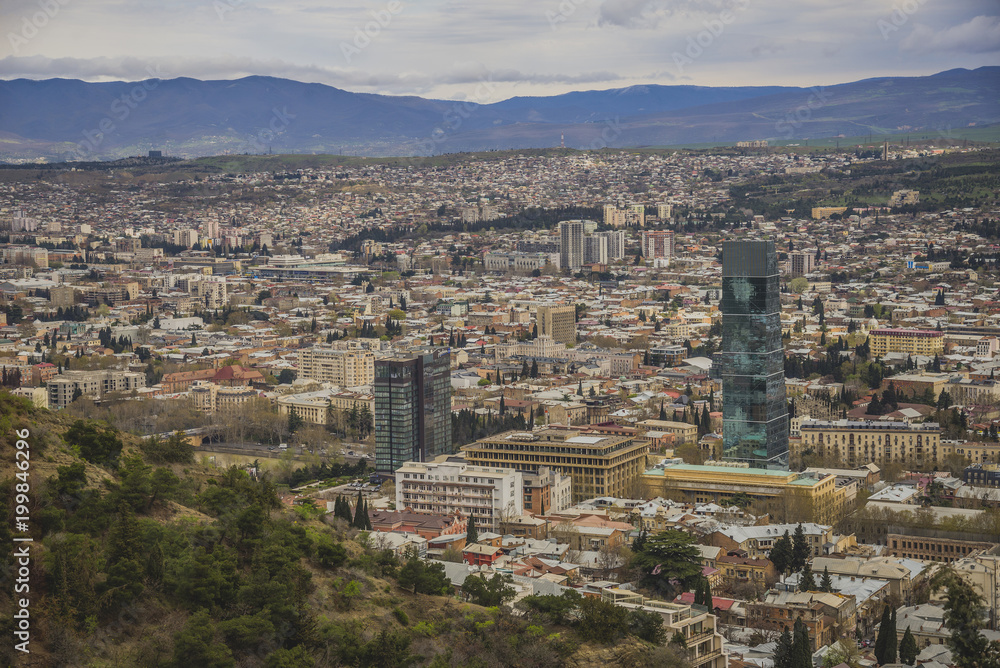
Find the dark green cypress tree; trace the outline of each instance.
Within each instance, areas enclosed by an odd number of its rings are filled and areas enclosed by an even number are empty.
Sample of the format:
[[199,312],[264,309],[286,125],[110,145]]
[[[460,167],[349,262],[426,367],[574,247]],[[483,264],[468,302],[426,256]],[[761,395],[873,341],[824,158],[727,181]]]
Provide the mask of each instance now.
[[[891,624],[891,609],[887,604],[883,611],[875,644],[874,651],[875,657],[879,664],[884,664],[890,662],[887,660],[888,654],[886,647],[890,644],[888,640]],[[892,638],[892,644],[894,645],[896,639]]]
[[808,562],[801,572],[801,576],[799,582],[799,592],[807,592],[814,591],[817,589],[814,577]]
[[793,631],[793,668],[812,668],[812,647],[809,636],[808,629],[801,619],[796,619]]
[[361,530],[365,529],[364,508],[364,500],[361,492],[359,491],[355,509],[355,514],[352,522],[352,526]]
[[472,544],[478,542],[478,531],[475,525],[474,518],[470,513],[467,521],[466,544]]
[[828,592],[833,592],[833,588],[832,579],[828,571],[828,567],[824,567],[824,571],[823,575],[821,579],[820,587],[821,591]]
[[909,665],[915,665],[917,656],[919,651],[916,641],[911,632],[909,627],[907,627],[900,642],[899,649],[899,656],[900,662]]
[[793,570],[798,571],[803,569],[809,556],[811,551],[806,540],[801,522],[797,526],[794,532],[792,542],[792,560],[790,565]]
[[777,642],[776,648],[773,656],[774,668],[794,668],[793,659],[793,639],[787,627],[782,633]]

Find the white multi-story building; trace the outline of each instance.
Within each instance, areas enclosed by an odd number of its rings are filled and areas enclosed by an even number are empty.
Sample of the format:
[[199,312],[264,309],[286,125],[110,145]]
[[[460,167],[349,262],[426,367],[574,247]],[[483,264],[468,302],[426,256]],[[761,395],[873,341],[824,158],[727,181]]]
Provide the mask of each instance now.
[[430,462],[406,462],[395,472],[396,504],[397,509],[407,508],[415,512],[445,514],[459,511],[462,515],[474,517],[477,525],[498,528],[499,524],[524,513],[524,483],[522,473],[511,469],[469,464],[458,458],[444,456]]
[[344,387],[354,387],[374,384],[374,366],[375,356],[373,352],[359,348],[314,347],[298,351],[298,367],[299,377],[335,384]]
[[84,371],[65,371],[47,382],[50,408],[60,409],[70,404],[76,398],[78,389],[80,395],[99,400],[104,394],[111,392],[130,392],[146,387],[146,377],[144,373],[115,370],[93,371]]
[[621,230],[596,232],[594,236],[604,237],[607,241],[607,245],[608,259],[613,262],[623,259],[625,256],[625,251],[627,235],[625,231]]
[[559,222],[560,243],[560,268],[565,268],[572,272],[579,272],[584,262],[585,251],[584,242],[584,220],[569,220]]
[[601,264],[607,264],[609,260],[609,256],[608,239],[600,234],[585,235],[584,242],[585,251],[584,256],[584,262],[588,264],[594,263]]

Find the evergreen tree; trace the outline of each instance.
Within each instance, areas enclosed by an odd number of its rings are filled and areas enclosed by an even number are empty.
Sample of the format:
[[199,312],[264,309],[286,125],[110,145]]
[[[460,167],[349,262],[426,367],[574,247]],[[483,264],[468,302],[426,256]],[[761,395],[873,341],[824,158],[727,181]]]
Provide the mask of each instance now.
[[793,662],[793,639],[787,627],[779,637],[773,657],[774,668],[795,668]]
[[632,549],[633,553],[643,552],[648,537],[648,533],[644,527],[643,527],[637,536],[634,540],[632,545]]
[[478,542],[478,531],[475,525],[474,518],[470,513],[467,520],[466,543],[471,544]]
[[793,668],[812,668],[812,647],[809,636],[808,629],[801,619],[797,619],[794,625],[792,634],[793,638],[792,661]]
[[668,420],[667,419],[667,415],[665,409],[664,403],[661,401],[659,415],[659,420],[664,421]]
[[360,490],[358,493],[358,497],[355,508],[355,514],[353,520],[352,526],[358,529],[364,530],[366,522],[365,517],[365,502]]
[[810,554],[810,549],[805,537],[802,524],[800,522],[795,529],[792,542],[792,560],[790,565],[793,570],[797,571],[803,569]]
[[909,665],[915,665],[917,656],[919,652],[917,644],[908,626],[900,642],[899,649],[899,656],[900,662]]
[[799,581],[799,592],[807,592],[814,591],[817,589],[811,568],[807,562],[802,571]]
[[895,630],[892,621],[892,612],[891,607],[887,605],[883,611],[874,649],[874,653],[878,663],[883,665],[894,661],[896,651]]
[[793,558],[791,541],[787,529],[783,536],[775,542],[769,554],[769,559],[774,565],[777,571],[782,574],[788,570],[792,563]]
[[833,592],[833,588],[832,579],[828,571],[828,567],[824,567],[824,570],[820,585],[820,590],[826,592]]

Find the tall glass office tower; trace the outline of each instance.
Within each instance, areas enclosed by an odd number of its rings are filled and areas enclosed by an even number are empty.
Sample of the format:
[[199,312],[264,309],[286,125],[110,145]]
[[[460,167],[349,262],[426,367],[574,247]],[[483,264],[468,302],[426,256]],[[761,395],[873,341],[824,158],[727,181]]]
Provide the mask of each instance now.
[[723,322],[722,354],[720,358],[723,393],[723,458],[728,461],[746,462],[755,468],[788,469],[788,420],[784,379],[780,313],[779,274],[774,243],[770,241],[752,240],[723,242],[723,283],[721,307]]
[[452,454],[451,415],[450,352],[444,348],[433,348],[375,360],[374,414],[376,449],[376,472],[382,477],[390,477],[406,461],[429,461],[442,454]]

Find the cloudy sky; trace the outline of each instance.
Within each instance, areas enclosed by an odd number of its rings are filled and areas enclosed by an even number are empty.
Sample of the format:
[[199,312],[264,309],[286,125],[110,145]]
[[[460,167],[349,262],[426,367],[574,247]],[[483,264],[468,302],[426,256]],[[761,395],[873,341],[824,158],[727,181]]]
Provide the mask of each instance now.
[[93,81],[186,77],[226,80],[249,75],[268,75],[332,85],[354,91],[491,102],[516,95],[549,95],[575,90],[612,88],[638,84],[757,85],[826,85],[886,75],[925,75],[953,68],[1000,64],[1000,3],[995,0],[501,0],[497,2],[441,0],[3,0],[0,21],[6,35],[0,42],[0,78],[76,78]]

